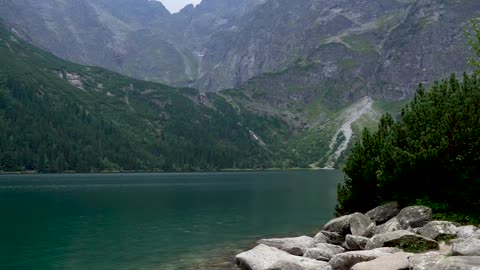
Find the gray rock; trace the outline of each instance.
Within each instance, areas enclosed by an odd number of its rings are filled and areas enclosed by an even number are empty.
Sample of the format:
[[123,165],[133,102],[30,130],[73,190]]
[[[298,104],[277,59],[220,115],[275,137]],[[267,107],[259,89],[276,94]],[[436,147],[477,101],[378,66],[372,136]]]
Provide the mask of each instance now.
[[480,257],[476,256],[472,256],[470,257],[466,256],[450,257],[444,256],[435,252],[429,252],[429,253],[413,255],[408,258],[409,262],[409,268],[412,270],[480,270]]
[[348,235],[346,236],[345,245],[346,249],[351,250],[364,250],[369,240],[369,238],[364,237],[360,236]]
[[395,248],[379,248],[381,249],[358,251],[352,251],[338,254],[333,257],[329,262],[333,269],[334,270],[349,270],[354,265],[361,262],[370,261],[389,254],[400,252],[400,250]]
[[473,236],[476,233],[477,229],[476,227],[472,225],[467,225],[469,226],[462,226],[457,228],[458,231],[457,236],[460,238],[469,238]]
[[344,248],[334,245],[322,243],[319,243],[313,248],[308,249],[305,253],[304,256],[305,257],[323,261],[328,261],[335,255],[344,252],[345,250]]
[[313,238],[306,236],[299,236],[301,237],[286,238],[282,238],[262,239],[257,242],[257,244],[263,244],[269,246],[274,247],[287,252],[293,255],[302,256],[309,248],[313,248],[317,242]]
[[456,243],[452,245],[452,247],[451,251],[452,255],[461,256],[480,256],[480,240],[475,238],[469,238],[464,241],[460,243]]
[[236,262],[239,267],[244,270],[321,270],[332,270],[331,266],[327,263],[308,258],[295,256],[276,248],[261,244],[257,246],[252,250],[241,253],[236,256]]
[[408,257],[412,255],[411,253],[399,252],[398,253],[385,255],[371,261],[359,263],[353,266],[350,270],[404,270],[409,268],[409,264]]
[[376,226],[368,216],[360,213],[355,213],[351,215],[350,216],[349,221],[351,234],[357,236],[371,237],[374,233],[376,229]]
[[323,230],[326,231],[333,232],[337,233],[341,235],[345,235],[350,233],[353,235],[364,236],[369,237],[373,235],[376,228],[375,224],[371,221],[369,217],[361,213],[355,213],[350,215],[344,216],[334,219],[330,221],[324,226]]
[[350,215],[346,215],[348,216],[343,216],[330,220],[323,228],[324,231],[333,232],[337,233],[341,235],[345,235],[349,232],[350,228]]
[[440,248],[437,242],[431,239],[413,233],[405,230],[400,231],[390,232],[388,233],[376,235],[370,239],[367,244],[366,249],[373,249],[381,247],[398,247],[406,249],[409,251],[411,250],[418,251],[436,249]]
[[389,220],[397,215],[400,211],[400,210],[399,206],[397,202],[392,202],[375,208],[367,212],[366,215],[374,222],[378,225],[383,223]]
[[433,221],[420,228],[419,227],[418,233],[421,235],[431,239],[438,240],[438,238],[444,236],[452,238],[455,238],[457,235],[457,228],[453,223],[445,221]]
[[381,234],[395,231],[402,230],[402,228],[396,217],[394,217],[382,225],[377,226],[376,232],[374,233],[378,234]]
[[432,211],[430,208],[423,206],[413,206],[402,209],[397,216],[399,222],[403,229],[408,229],[409,227],[414,228],[422,227],[432,220]]
[[320,241],[318,242],[323,242],[324,239],[327,243],[335,245],[343,245],[341,244],[345,241],[345,237],[339,233],[326,231],[320,231],[314,238],[314,239]]

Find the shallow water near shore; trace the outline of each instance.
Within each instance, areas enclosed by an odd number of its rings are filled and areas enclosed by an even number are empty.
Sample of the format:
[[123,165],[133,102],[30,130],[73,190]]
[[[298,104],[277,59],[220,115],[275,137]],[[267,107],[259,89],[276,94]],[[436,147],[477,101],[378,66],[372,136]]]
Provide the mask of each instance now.
[[1,269],[43,270],[146,269],[235,269],[232,258],[235,254],[253,246],[256,240],[263,237],[300,235],[317,232],[324,223],[333,217],[337,184],[342,181],[343,175],[337,171],[289,171],[281,172],[196,173],[192,174],[133,174],[71,175],[0,175],[0,261]]

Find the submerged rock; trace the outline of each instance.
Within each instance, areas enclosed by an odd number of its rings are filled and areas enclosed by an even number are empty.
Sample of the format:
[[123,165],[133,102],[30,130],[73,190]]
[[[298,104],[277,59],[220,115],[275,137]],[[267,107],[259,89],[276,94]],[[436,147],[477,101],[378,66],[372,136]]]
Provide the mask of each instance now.
[[378,225],[383,223],[389,220],[397,215],[400,211],[400,210],[399,206],[397,202],[392,202],[375,208],[367,212],[366,215],[374,222]]
[[421,235],[431,239],[438,240],[439,237],[444,237],[453,238],[457,236],[457,228],[453,223],[445,221],[432,221],[427,224],[419,229],[418,232]]
[[402,209],[397,216],[398,221],[403,229],[405,230],[409,228],[416,228],[421,227],[425,225],[432,220],[432,211],[430,208],[423,206],[413,206]]
[[339,254],[335,255],[329,262],[333,269],[334,270],[349,270],[354,265],[361,262],[370,261],[389,254],[390,254],[402,251],[396,248],[379,248],[381,249],[358,251],[352,251]]
[[327,263],[308,258],[295,256],[276,248],[261,244],[255,247],[254,249],[238,254],[235,259],[238,266],[243,270],[315,270],[332,270],[331,266]]
[[424,251],[434,249],[438,249],[439,247],[438,243],[431,239],[403,230],[376,235],[371,238],[367,244],[366,249],[372,249],[382,247],[399,247],[404,249],[408,251]]
[[262,239],[257,242],[258,244],[262,244],[280,249],[293,255],[302,256],[309,248],[313,248],[317,242],[312,237],[304,236],[288,238],[280,238]]

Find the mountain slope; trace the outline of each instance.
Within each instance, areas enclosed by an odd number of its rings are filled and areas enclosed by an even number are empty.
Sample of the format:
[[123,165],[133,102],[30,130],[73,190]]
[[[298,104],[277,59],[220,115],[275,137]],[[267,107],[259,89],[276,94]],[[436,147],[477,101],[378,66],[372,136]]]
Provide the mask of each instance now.
[[122,170],[178,170],[271,167],[275,159],[269,148],[280,140],[290,128],[278,118],[256,115],[246,110],[240,113],[218,94],[201,95],[195,90],[174,88],[159,84],[134,80],[99,68],[81,66],[64,61],[27,44],[11,33],[1,30],[0,38],[0,170],[8,171],[23,170],[36,170],[40,172]]

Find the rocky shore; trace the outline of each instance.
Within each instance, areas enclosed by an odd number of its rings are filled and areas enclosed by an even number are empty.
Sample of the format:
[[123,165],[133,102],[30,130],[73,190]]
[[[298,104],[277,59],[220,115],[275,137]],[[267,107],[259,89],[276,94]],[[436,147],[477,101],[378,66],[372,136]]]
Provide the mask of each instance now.
[[238,266],[244,270],[407,270],[480,270],[480,229],[471,225],[467,226],[445,221],[432,221],[432,209],[422,206],[413,206],[400,209],[397,203],[390,203],[374,209],[366,213],[357,213],[333,219],[327,223],[319,233],[312,237],[304,236],[289,238],[263,239],[258,241],[256,247],[251,250],[238,254],[235,259]]

